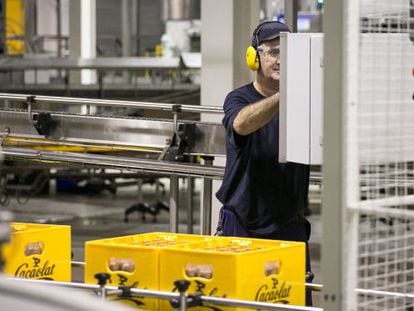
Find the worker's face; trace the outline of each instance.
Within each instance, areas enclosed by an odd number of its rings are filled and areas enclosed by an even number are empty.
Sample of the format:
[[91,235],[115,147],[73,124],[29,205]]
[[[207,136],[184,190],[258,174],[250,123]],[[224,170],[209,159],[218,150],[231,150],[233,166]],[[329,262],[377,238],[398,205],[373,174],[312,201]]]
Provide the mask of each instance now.
[[279,41],[279,37],[277,39],[266,41],[259,45],[257,50],[258,50],[260,58],[260,69],[262,73],[265,78],[270,78],[278,81],[280,78],[280,60]]

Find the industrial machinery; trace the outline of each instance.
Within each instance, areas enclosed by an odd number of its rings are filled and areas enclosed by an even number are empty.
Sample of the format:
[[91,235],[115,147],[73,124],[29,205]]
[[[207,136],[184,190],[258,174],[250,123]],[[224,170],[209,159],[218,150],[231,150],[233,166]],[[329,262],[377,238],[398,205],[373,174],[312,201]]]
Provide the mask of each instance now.
[[[181,113],[222,113],[222,109],[215,107],[196,106],[141,102],[28,95],[1,93],[0,116],[1,131],[0,138],[1,152],[7,160],[30,160],[30,165],[39,164],[50,172],[50,168],[61,168],[92,169],[113,168],[121,171],[118,176],[123,175],[125,170],[144,181],[150,176],[170,176],[170,232],[177,232],[178,220],[177,202],[178,194],[178,178],[183,177],[188,178],[199,177],[204,179],[203,194],[204,198],[200,216],[202,233],[210,233],[211,221],[211,179],[221,179],[224,173],[224,168],[211,166],[214,156],[225,156],[225,132],[221,124],[182,120]],[[134,116],[138,111],[147,110],[171,113],[171,118],[147,118]],[[133,210],[142,211],[142,207],[136,206],[127,210],[125,216]],[[7,183],[3,183],[3,187],[0,191],[4,194]],[[110,175],[106,176],[101,172],[99,176],[111,179]],[[159,204],[156,209],[168,208]],[[49,177],[58,176],[48,173]],[[3,165],[2,170],[8,168]]]

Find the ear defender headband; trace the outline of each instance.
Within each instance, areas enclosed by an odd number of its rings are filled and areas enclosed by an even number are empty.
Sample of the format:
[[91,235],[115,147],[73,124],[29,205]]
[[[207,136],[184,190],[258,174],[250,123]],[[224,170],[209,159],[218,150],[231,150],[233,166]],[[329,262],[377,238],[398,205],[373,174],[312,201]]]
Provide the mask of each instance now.
[[245,60],[246,62],[247,67],[253,71],[258,71],[260,67],[260,63],[259,56],[257,51],[257,47],[259,44],[259,40],[258,36],[263,26],[270,23],[278,23],[278,21],[267,21],[262,23],[257,26],[253,33],[253,36],[252,45],[248,46],[246,50]]

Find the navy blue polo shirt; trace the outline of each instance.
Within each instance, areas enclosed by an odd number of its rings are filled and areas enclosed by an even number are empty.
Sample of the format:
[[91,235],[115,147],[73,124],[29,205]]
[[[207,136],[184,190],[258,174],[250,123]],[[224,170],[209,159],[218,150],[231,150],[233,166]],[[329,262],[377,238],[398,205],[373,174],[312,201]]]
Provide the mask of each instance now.
[[309,166],[295,163],[278,163],[279,127],[279,117],[277,113],[268,124],[249,135],[245,136],[238,135],[233,128],[233,122],[239,111],[247,105],[265,98],[254,87],[252,82],[231,92],[227,96],[224,103],[224,117],[222,122],[226,130],[226,146],[227,158],[224,177],[221,187],[216,195],[225,208],[232,210],[246,230],[255,235],[267,235],[273,233],[282,225],[290,221],[299,215],[303,215],[307,201],[309,181]]

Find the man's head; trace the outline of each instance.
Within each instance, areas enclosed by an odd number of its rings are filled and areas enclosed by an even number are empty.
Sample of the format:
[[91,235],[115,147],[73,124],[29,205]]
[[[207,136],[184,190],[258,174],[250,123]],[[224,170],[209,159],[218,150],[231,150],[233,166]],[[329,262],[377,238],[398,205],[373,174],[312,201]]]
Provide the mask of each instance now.
[[251,46],[247,48],[246,57],[246,62],[249,68],[255,71],[260,71],[257,73],[265,78],[270,78],[274,80],[279,80],[280,76],[279,71],[279,37],[281,32],[290,32],[289,28],[283,23],[276,21],[268,21],[258,25],[254,31]]
[[269,41],[274,39],[279,38],[281,32],[290,32],[289,28],[285,24],[278,21],[266,21],[261,23],[256,27],[256,28],[253,33],[251,45],[255,48],[256,48],[262,43],[266,41]]

